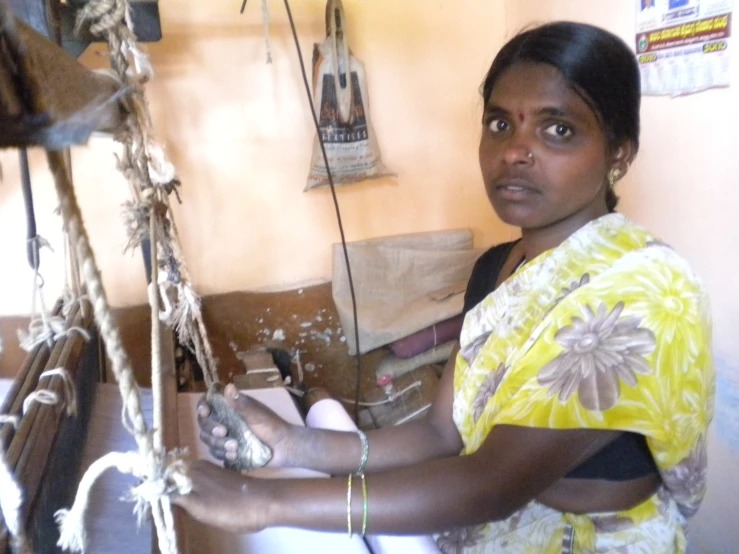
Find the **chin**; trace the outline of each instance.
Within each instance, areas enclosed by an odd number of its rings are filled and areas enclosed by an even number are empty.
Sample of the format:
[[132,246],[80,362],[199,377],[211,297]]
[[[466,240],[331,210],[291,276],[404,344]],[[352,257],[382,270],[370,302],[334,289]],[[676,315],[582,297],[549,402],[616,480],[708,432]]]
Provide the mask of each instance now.
[[527,207],[507,204],[502,206],[497,205],[493,202],[493,209],[500,220],[509,225],[524,229],[537,228],[546,225],[546,219],[540,214],[535,213]]

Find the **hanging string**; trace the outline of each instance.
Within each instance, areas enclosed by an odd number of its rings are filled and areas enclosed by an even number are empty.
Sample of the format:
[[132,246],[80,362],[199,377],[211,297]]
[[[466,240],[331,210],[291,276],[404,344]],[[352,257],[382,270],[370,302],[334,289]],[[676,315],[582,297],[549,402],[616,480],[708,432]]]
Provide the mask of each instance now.
[[311,113],[325,165],[331,193],[334,205],[341,241],[344,260],[346,267],[352,307],[356,352],[355,358],[356,368],[356,376],[354,406],[354,419],[357,423],[360,404],[361,377],[362,373],[356,296],[342,219],[331,171],[317,116],[313,104],[311,90],[290,6],[289,0],[283,0],[286,9],[291,30],[297,53],[305,90],[307,95]]
[[270,18],[267,0],[262,0],[261,4],[262,20],[265,43],[266,55],[266,63],[271,64],[272,62],[270,32],[269,26],[270,22]]

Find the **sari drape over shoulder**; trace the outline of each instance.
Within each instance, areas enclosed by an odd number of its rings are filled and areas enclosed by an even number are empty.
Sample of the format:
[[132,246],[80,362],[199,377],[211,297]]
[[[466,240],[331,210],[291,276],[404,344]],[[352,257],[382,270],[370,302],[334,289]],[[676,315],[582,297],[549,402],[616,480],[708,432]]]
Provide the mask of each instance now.
[[563,514],[534,502],[507,520],[443,534],[437,542],[444,552],[574,552],[642,552],[685,552],[684,521],[697,510],[706,488],[706,432],[713,412],[714,370],[711,355],[710,307],[706,288],[684,261],[668,246],[620,214],[609,214],[587,224],[558,246],[530,261],[466,315],[454,377],[453,417],[464,442],[463,455],[476,452],[496,424],[553,429],[581,428],[625,431],[643,434],[664,482],[658,494],[627,512],[591,515]]

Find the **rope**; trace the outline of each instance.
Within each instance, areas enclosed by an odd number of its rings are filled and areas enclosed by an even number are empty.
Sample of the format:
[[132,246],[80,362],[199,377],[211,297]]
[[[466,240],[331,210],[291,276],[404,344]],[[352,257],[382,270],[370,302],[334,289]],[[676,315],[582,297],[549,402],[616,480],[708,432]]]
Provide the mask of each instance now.
[[[168,283],[177,288],[176,301],[166,322],[175,329],[179,342],[193,350],[208,386],[218,380],[216,365],[200,309],[200,301],[191,284],[184,261],[177,231],[168,197],[171,192],[176,193],[180,185],[174,166],[168,159],[161,145],[155,140],[143,85],[151,76],[152,70],[145,53],[138,45],[132,31],[127,0],[92,0],[81,10],[77,25],[91,21],[91,32],[106,38],[108,42],[111,65],[124,87],[131,89],[127,99],[128,116],[124,129],[117,138],[124,145],[124,151],[118,158],[118,167],[129,183],[134,199],[123,206],[123,216],[129,239],[127,248],[134,248],[151,235],[148,231],[150,218],[156,218],[157,235],[151,236],[151,241],[158,240],[159,258],[165,262]],[[133,72],[129,59],[133,60]]]
[[[135,381],[130,361],[121,341],[120,333],[112,314],[83,222],[75,194],[70,182],[63,155],[57,152],[47,151],[48,162],[53,175],[62,213],[72,244],[76,247],[97,323],[106,346],[112,369],[118,383],[124,407],[123,423],[134,437],[139,449],[140,476],[147,482],[161,480],[166,473],[163,463],[163,456],[155,450],[151,433],[143,415],[140,393]],[[77,507],[77,502],[87,502],[80,495],[85,492],[81,485],[73,507],[69,512],[60,511],[58,519],[62,528],[65,547],[77,551],[84,550],[84,508]],[[162,528],[157,527],[161,554],[177,553],[176,544],[167,543],[169,534]],[[151,500],[155,512],[159,509],[159,500]],[[68,529],[76,523],[80,528],[73,532]],[[80,517],[68,519],[68,513],[76,514]],[[144,502],[140,497],[138,505]]]
[[132,488],[126,499],[136,503],[134,510],[141,526],[147,515],[147,506],[152,505],[152,513],[158,532],[168,533],[159,537],[159,547],[162,554],[176,552],[176,538],[173,531],[171,509],[168,498],[172,494],[188,494],[192,487],[187,479],[177,479],[172,476],[184,474],[181,461],[177,461],[169,465],[158,479],[149,479],[145,462],[137,452],[111,452],[92,463],[81,480],[72,509],[59,509],[55,514],[55,519],[60,530],[60,537],[57,544],[61,549],[84,553],[87,543],[87,538],[84,522],[89,506],[92,488],[103,473],[110,469],[116,469],[121,473],[134,475],[145,480],[139,485]]

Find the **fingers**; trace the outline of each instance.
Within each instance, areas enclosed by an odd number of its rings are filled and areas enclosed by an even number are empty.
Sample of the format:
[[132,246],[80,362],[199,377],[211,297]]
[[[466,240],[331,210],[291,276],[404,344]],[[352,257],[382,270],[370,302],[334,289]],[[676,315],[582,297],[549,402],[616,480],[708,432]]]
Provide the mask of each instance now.
[[208,448],[213,456],[220,461],[227,460],[232,461],[236,460],[238,447],[237,441],[227,435],[227,430],[225,426],[212,419],[210,416],[211,410],[203,396],[199,401],[197,407],[197,418],[200,429],[200,439]]
[[215,458],[222,461],[236,461],[238,457],[238,445],[236,441],[230,438],[226,443],[224,448],[213,447],[209,448],[211,455]]
[[271,416],[278,417],[267,406],[255,399],[247,395],[240,392],[233,384],[228,384],[224,390],[224,397],[231,408],[235,410],[241,415],[243,419],[250,423],[260,422]]

